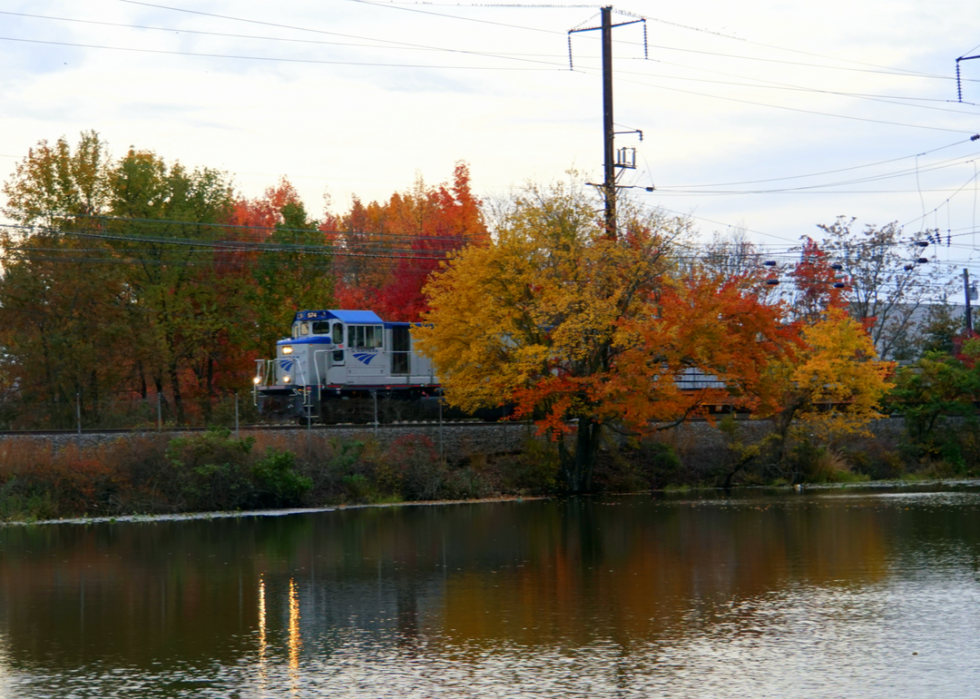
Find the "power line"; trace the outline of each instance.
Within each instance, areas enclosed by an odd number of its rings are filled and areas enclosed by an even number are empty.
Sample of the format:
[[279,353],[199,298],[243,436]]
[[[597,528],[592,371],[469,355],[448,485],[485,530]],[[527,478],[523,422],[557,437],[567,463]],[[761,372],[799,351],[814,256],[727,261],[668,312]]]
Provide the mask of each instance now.
[[673,187],[684,188],[692,188],[726,186],[735,186],[749,184],[756,184],[819,176],[844,172],[887,164],[933,153],[959,145],[970,143],[973,139],[958,140],[958,141],[917,154],[913,154],[896,158],[850,167],[799,175],[758,180],[715,183],[710,183],[698,185],[677,185],[673,186],[667,185],[662,187],[658,185],[657,189],[669,189]]
[[[960,156],[922,168],[912,168],[894,172],[848,180],[790,188],[761,190],[743,190],[733,191],[729,190],[707,191],[676,189],[668,190],[672,194],[758,194],[781,193],[830,193],[828,192],[812,192],[812,190],[828,187],[856,184],[864,184],[902,177],[921,172],[932,172],[975,162],[976,158],[963,159],[968,156]],[[854,190],[855,193],[863,193],[875,190]],[[905,192],[906,190],[882,190]],[[945,190],[928,190],[932,191],[947,191]],[[925,190],[917,189],[916,192]]]
[[980,176],[980,173],[975,172],[967,181],[943,202],[930,211],[903,224],[903,227],[915,222],[924,220],[927,217],[937,212],[943,206],[948,204],[951,200],[971,183],[977,181]]
[[[878,70],[842,67],[783,60],[707,51],[661,45],[651,44],[650,49],[654,48],[681,52],[736,59],[824,69],[890,75],[898,77],[904,77],[925,78],[945,80],[954,80],[954,77],[923,73],[896,72],[892,70]],[[970,80],[975,83],[979,80]]]
[[[251,56],[149,49],[120,47],[101,45],[5,37],[0,37],[1,40],[29,43],[131,52],[170,55],[213,58],[309,64],[362,66],[373,67],[424,69],[479,70],[534,71],[543,71],[548,69],[542,68],[521,68],[445,65],[429,65],[361,62]],[[552,70],[568,70],[556,67]]]
[[[367,0],[347,0],[345,1],[377,7],[381,7],[449,18],[461,21],[466,21],[505,27],[551,34],[563,35],[563,32],[519,25],[472,18],[463,17],[414,8],[403,7],[386,3],[371,2]],[[134,0],[121,0],[125,2],[134,2]]]
[[[456,53],[467,55],[529,61],[532,60],[520,56],[533,56],[536,54],[518,54],[482,52],[431,46],[349,35],[333,32],[324,32],[332,35],[359,39],[367,41],[393,44],[389,46],[378,46],[374,44],[355,44],[351,43],[250,35],[171,28],[108,22],[23,13],[0,11],[0,14],[92,25],[173,33],[178,33],[229,38],[236,38],[329,46],[344,46],[364,48],[382,48],[390,50],[411,50]],[[557,54],[537,54],[538,58],[564,58]],[[551,63],[540,61],[531,61],[563,66],[565,63]]]
[[[233,231],[246,232],[266,236],[278,233],[306,234],[332,236],[367,236],[385,238],[423,239],[429,241],[451,241],[468,240],[469,236],[434,236],[418,233],[398,233],[357,230],[324,230],[317,228],[296,228],[277,225],[270,226],[250,224],[237,224],[153,218],[128,217],[98,214],[84,214],[47,211],[43,212],[30,212],[16,208],[14,211],[23,214],[29,213],[37,217],[56,218],[70,218],[109,222],[136,223],[154,225],[200,226]],[[9,228],[32,229],[32,226],[23,224],[0,224]]]
[[[970,134],[971,131],[964,130],[888,121],[805,109],[780,105],[776,105],[688,90],[622,78],[620,81],[658,89],[710,98],[714,99],[801,113],[886,125],[963,134]],[[590,71],[594,74],[593,69],[585,68],[582,72]]]
[[[620,71],[621,74],[676,80],[761,89],[778,90],[847,97],[914,108],[973,116],[970,112],[950,108],[904,102],[900,100],[951,103],[958,103],[952,100],[944,100],[929,98],[908,97],[845,92],[795,85],[762,79],[735,75],[719,71],[665,61],[655,60],[659,64],[753,81],[763,84],[742,83],[684,76],[645,73],[636,71]],[[648,59],[635,58],[634,60],[643,61]],[[974,103],[960,103],[970,105]]]
[[[875,64],[832,56],[755,41],[732,36],[717,32],[697,28],[653,17],[645,17],[651,21],[668,24],[682,28],[733,40],[776,50],[821,58],[848,63],[904,73],[914,76],[925,77],[931,77],[943,79],[952,79],[951,77],[925,73]],[[834,68],[829,66],[825,67]]]

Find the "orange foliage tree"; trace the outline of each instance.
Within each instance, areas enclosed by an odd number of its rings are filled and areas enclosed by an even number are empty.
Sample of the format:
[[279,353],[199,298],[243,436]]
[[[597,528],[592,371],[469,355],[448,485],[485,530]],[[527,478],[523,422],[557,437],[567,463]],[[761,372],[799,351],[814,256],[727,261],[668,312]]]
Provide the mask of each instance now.
[[[679,273],[672,252],[676,241],[687,233],[686,222],[657,215],[642,216],[623,205],[619,239],[610,240],[596,214],[596,202],[577,189],[556,185],[550,188],[531,187],[504,217],[490,245],[465,247],[427,285],[430,309],[414,335],[422,351],[432,358],[445,387],[447,401],[466,410],[509,403],[516,405],[515,417],[534,417],[541,433],[551,434],[557,447],[566,486],[570,492],[589,492],[602,432],[607,427],[636,434],[657,430],[656,422],[675,424],[701,413],[723,393],[735,402],[758,405],[768,401],[766,367],[793,351],[795,330],[780,323],[783,308],[763,303],[756,292],[759,279]],[[689,368],[716,378],[706,389],[682,391],[678,378]]]

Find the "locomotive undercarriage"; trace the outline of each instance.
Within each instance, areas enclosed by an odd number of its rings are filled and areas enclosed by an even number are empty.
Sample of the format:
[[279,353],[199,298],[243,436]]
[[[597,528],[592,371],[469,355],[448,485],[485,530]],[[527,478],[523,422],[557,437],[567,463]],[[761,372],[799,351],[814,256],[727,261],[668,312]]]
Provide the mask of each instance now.
[[286,422],[334,424],[388,424],[427,421],[474,419],[493,421],[508,417],[510,408],[485,409],[469,414],[443,404],[440,411],[440,397],[431,389],[345,389],[338,393],[335,388],[318,391],[315,387],[311,389],[300,388],[267,390],[258,395],[258,408],[263,420],[271,422]]
[[[269,390],[260,393],[258,399],[259,411],[265,421],[336,424],[348,423],[357,424],[389,423],[438,420],[440,416],[439,397],[431,395],[432,390],[424,391],[417,389],[345,389],[338,393],[335,389],[318,390],[314,387],[310,389],[300,388]],[[444,407],[442,411],[444,419],[465,417],[461,412]]]

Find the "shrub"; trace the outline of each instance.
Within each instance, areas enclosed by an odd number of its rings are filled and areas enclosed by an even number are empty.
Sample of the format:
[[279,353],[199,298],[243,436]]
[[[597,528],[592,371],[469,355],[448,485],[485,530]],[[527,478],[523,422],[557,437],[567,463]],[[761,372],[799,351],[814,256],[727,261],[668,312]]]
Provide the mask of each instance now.
[[682,481],[682,463],[674,447],[669,444],[648,438],[641,441],[631,440],[629,444],[620,448],[612,447],[608,453],[601,454],[596,467],[595,484],[602,490],[618,492],[635,492],[660,488]]
[[230,436],[230,430],[218,429],[186,437],[172,439],[166,453],[181,483],[179,496],[187,509],[211,510],[224,510],[239,509],[253,499],[255,491],[248,462],[254,442],[253,438],[237,439]]
[[519,493],[547,493],[554,492],[558,486],[559,462],[557,451],[554,446],[545,440],[530,437],[523,443],[521,453],[506,457],[499,462],[501,488],[504,492]]
[[267,450],[265,456],[252,467],[252,475],[256,492],[255,505],[267,507],[280,507],[298,504],[302,495],[311,490],[313,483],[312,478],[297,474],[295,470],[295,455],[288,451],[280,451],[273,447]]
[[430,438],[423,435],[407,435],[394,441],[388,453],[389,460],[401,474],[402,494],[407,500],[431,500],[440,495],[447,472],[446,466],[439,457]]

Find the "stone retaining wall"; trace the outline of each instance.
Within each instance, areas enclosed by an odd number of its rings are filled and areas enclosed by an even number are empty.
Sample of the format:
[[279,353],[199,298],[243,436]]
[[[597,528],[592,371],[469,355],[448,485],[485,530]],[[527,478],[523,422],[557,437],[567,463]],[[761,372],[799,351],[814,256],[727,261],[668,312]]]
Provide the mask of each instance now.
[[[282,430],[241,430],[240,436],[254,436],[263,444],[300,453],[326,440],[345,441],[375,439],[385,446],[410,435],[424,435],[451,460],[458,460],[475,453],[495,454],[519,451],[527,439],[535,435],[534,425],[504,422],[491,424],[445,424],[426,423],[383,426],[376,430],[369,426],[361,426]],[[672,445],[686,464],[691,465],[715,459],[725,450],[726,438],[715,425],[705,421],[693,421],[660,433],[657,438]],[[46,442],[53,449],[75,443],[88,447],[138,436],[154,437],[162,434],[154,431],[134,433],[98,433],[43,435],[20,435],[12,433],[0,433],[0,441],[24,439]],[[880,445],[887,448],[897,445],[904,429],[904,422],[900,417],[875,421],[869,428]],[[758,441],[771,431],[772,425],[768,420],[740,420],[738,429],[742,440],[747,443]],[[164,432],[167,438],[194,434],[190,432]],[[607,431],[609,437],[621,442],[624,438]]]

